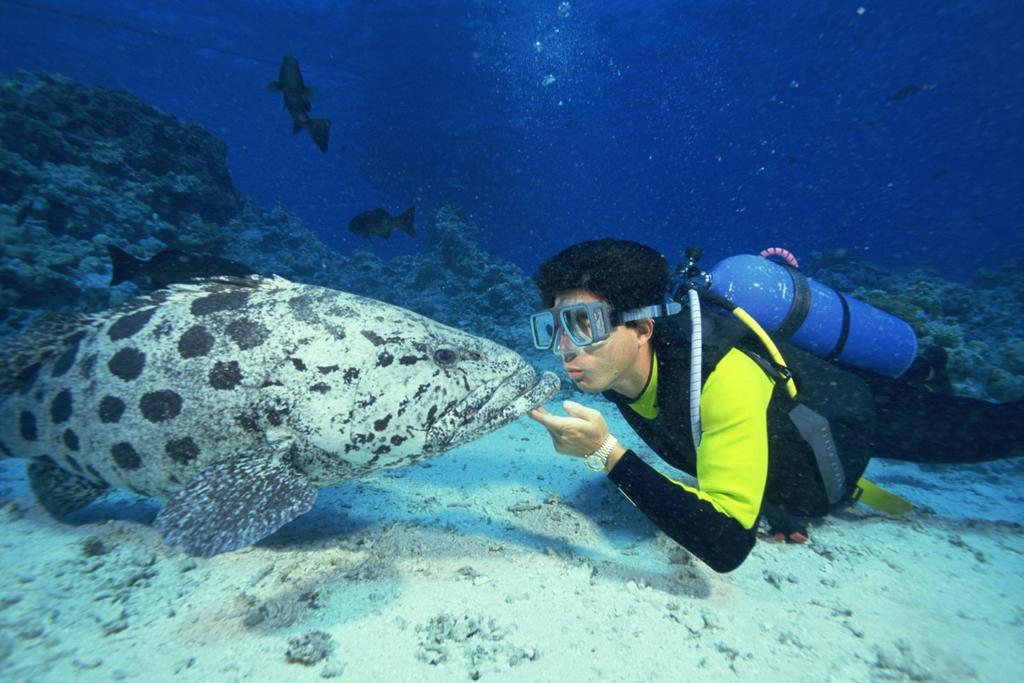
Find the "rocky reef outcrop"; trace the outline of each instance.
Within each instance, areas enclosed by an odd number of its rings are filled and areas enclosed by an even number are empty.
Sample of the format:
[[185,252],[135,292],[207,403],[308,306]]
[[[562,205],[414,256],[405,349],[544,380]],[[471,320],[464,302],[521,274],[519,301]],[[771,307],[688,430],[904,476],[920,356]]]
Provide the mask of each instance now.
[[519,347],[528,340],[520,328],[536,303],[528,279],[517,266],[497,261],[479,249],[472,237],[477,229],[450,207],[427,219],[428,250],[424,254],[384,261],[365,251],[345,257],[327,248],[293,216],[280,207],[268,212],[240,193],[231,182],[224,143],[200,127],[184,123],[128,94],[80,84],[51,74],[22,72],[0,80],[0,332],[15,331],[40,312],[87,312],[118,304],[139,292],[130,282],[111,288],[107,245],[116,245],[143,259],[169,247],[230,258],[261,272],[347,290],[402,305],[435,318]]
[[949,351],[949,375],[959,394],[999,401],[1010,401],[1024,397],[1024,330],[1021,325],[1024,314],[1024,260],[1011,261],[993,269],[978,271],[970,282],[950,282],[931,270],[913,270],[903,273],[890,272],[853,259],[846,253],[841,257],[831,256],[817,260],[820,265],[813,269],[813,276],[835,288],[906,320],[917,333],[920,348],[939,346]]

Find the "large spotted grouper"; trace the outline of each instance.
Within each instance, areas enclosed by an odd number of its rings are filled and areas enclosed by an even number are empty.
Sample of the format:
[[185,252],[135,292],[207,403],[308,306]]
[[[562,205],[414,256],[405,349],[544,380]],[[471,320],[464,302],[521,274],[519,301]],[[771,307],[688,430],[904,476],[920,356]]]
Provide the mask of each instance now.
[[280,277],[218,278],[174,287],[101,314],[43,325],[6,351],[7,367],[0,374],[0,453],[32,460],[27,469],[31,487],[44,509],[59,518],[85,506],[111,487],[168,500],[153,523],[169,543],[179,544],[192,554],[208,556],[250,545],[311,508],[318,489],[381,468],[408,465],[473,440],[507,424],[554,394],[560,380],[552,373],[537,374],[518,354],[504,347],[395,306],[340,291],[294,283]]

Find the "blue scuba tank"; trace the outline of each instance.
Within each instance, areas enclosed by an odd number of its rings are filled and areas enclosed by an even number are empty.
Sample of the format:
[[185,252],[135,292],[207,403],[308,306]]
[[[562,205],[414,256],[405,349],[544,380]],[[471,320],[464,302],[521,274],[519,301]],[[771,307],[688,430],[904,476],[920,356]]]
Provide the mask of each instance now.
[[711,282],[710,291],[729,300],[749,313],[765,330],[778,334],[799,348],[824,358],[891,377],[898,377],[910,366],[916,354],[917,342],[913,329],[902,319],[837,291],[784,265],[753,255],[737,255],[723,260],[710,269]]

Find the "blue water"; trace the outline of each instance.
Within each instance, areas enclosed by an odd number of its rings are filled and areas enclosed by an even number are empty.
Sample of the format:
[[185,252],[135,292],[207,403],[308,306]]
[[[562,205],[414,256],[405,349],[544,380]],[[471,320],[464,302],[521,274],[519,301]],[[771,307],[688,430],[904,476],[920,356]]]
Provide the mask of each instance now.
[[[569,243],[597,235],[627,236],[657,246],[674,260],[688,242],[702,245],[712,258],[780,243],[799,254],[842,247],[872,262],[896,268],[926,265],[956,279],[1024,254],[1020,217],[1024,200],[1024,71],[1020,70],[1024,5],[1011,1],[883,3],[829,2],[510,2],[337,2],[0,0],[0,72],[37,68],[128,92],[226,140],[234,184],[268,208],[281,204],[343,254],[367,246],[383,257],[423,250],[422,238],[368,242],[347,232],[348,221],[358,212],[382,205],[395,212],[415,203],[422,215],[449,201],[468,211],[482,228],[482,246],[532,272],[539,261]],[[293,136],[279,96],[265,91],[285,53],[298,57],[306,80],[319,91],[312,113],[333,120],[330,150],[323,155],[305,134]]]

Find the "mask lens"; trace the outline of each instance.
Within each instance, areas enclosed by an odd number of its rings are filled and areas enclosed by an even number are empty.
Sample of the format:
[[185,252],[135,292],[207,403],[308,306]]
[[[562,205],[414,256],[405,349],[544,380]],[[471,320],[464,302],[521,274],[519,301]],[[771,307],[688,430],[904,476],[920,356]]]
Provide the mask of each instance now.
[[544,350],[551,349],[555,341],[556,327],[554,317],[550,311],[547,311],[531,315],[531,324],[534,340],[535,347]]
[[584,306],[563,308],[561,319],[564,328],[571,341],[578,346],[584,346],[592,343],[594,338],[588,309]]

